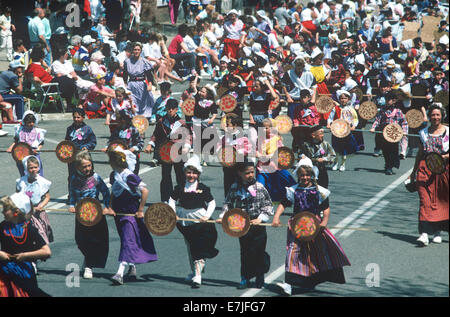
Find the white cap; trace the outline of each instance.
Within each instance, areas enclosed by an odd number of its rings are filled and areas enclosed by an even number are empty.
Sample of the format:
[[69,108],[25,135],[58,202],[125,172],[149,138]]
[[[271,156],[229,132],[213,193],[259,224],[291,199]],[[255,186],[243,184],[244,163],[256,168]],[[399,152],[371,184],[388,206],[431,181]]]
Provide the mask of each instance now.
[[389,59],[391,60],[386,61],[386,66],[389,68],[395,68],[395,61],[393,59]]
[[17,68],[21,67],[25,68],[25,65],[19,60],[14,60],[10,62],[9,67],[9,68],[13,70]]
[[244,49],[243,50],[246,56],[249,57],[251,56],[252,52],[251,48],[250,48],[246,46],[242,48]]
[[336,92],[337,98],[339,99],[342,94],[346,95],[350,97],[351,97],[351,93],[349,91],[342,89],[337,91]]
[[189,166],[193,167],[200,173],[202,173],[203,172],[202,167],[200,163],[200,158],[196,155],[194,154],[193,156],[186,161],[184,165],[184,169],[185,169]]
[[357,82],[350,78],[347,78],[344,83],[344,85],[343,89],[347,91],[349,91],[354,88],[358,86]]
[[206,84],[204,87],[212,92],[215,97],[217,95],[215,87],[211,84]]
[[229,11],[227,15],[234,14],[239,15],[238,11],[234,9],[233,9]]
[[285,36],[284,39],[284,41],[282,46],[287,46],[289,43],[290,42],[294,41],[292,40],[293,39],[288,36]]
[[262,72],[267,74],[272,75],[272,69],[269,63],[268,63],[263,67]]
[[449,38],[447,34],[443,35],[439,40],[439,43],[442,44],[447,45],[448,47],[449,43]]
[[17,192],[19,193],[15,193],[10,196],[9,196],[11,200],[14,204],[22,213],[27,214],[32,210],[31,208],[31,204],[30,197],[28,196],[23,192]]
[[104,59],[105,57],[102,53],[101,51],[98,51],[94,52],[91,56],[91,60],[95,61],[99,61]]
[[266,16],[266,12],[263,10],[258,10],[256,13],[256,15],[261,16],[259,17],[265,18]]
[[260,52],[262,48],[261,44],[259,43],[254,43],[252,46],[252,51],[255,53]]
[[128,150],[124,150],[120,147],[117,147],[113,150],[116,152],[120,152],[125,154],[127,164],[130,171],[134,171],[136,164],[136,155],[132,152]]
[[294,54],[298,56],[298,54],[299,56],[302,50],[301,45],[299,43],[295,43],[290,46],[290,51]]
[[39,121],[39,118],[37,114],[31,110],[26,110],[28,111],[25,111],[23,115],[22,120],[24,120],[24,119],[28,114],[32,114],[35,118],[35,125],[37,125]]
[[30,155],[26,156],[26,157],[22,159],[22,164],[24,168],[24,171],[25,175],[28,175],[28,168],[27,163],[28,165],[28,158],[29,160],[32,156],[33,157],[37,159],[39,163],[38,162],[39,166],[39,171],[41,168],[41,162],[36,156],[32,155]]
[[298,169],[302,166],[308,166],[312,168],[314,172],[316,180],[318,177],[318,172],[319,174],[318,168],[314,166],[311,160],[311,159],[304,155],[303,154],[301,158],[299,161],[296,166],[295,171],[294,169],[294,174],[297,174]]
[[225,55],[220,59],[221,63],[222,61],[228,63],[230,63],[230,59]]
[[312,52],[311,54],[311,58],[313,59],[319,55],[322,54],[322,50],[318,47],[315,47]]
[[88,45],[97,41],[90,36],[91,35],[85,35],[84,37],[83,35],[82,42],[82,43]]

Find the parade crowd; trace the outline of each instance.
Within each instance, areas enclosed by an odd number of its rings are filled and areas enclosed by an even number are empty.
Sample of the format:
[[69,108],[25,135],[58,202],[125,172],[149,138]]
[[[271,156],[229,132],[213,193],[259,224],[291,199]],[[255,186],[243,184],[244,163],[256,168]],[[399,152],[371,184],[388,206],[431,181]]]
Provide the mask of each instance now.
[[[245,1],[245,10],[221,12],[220,1],[167,0],[171,23],[177,25],[177,33],[172,39],[145,24],[140,0],[101,0],[79,1],[82,19],[79,27],[67,27],[64,1],[34,1],[33,15],[24,23],[15,23],[13,8],[0,5],[0,46],[9,61],[9,69],[0,73],[0,106],[3,124],[16,124],[9,152],[21,141],[30,145],[33,153],[16,164],[20,175],[16,184],[17,192],[0,199],[5,220],[0,224],[0,296],[46,296],[36,282],[37,261],[50,258],[53,233],[45,208],[50,200],[51,182],[44,177],[44,163],[39,155],[47,131],[38,127],[39,117],[34,111],[26,109],[26,98],[32,98],[37,87],[49,85],[60,93],[64,110],[72,113],[73,122],[67,129],[65,139],[74,143],[78,150],[74,162],[68,164],[68,207],[72,213],[83,198],[90,197],[101,201],[104,215],[113,215],[121,243],[118,270],[111,280],[116,284],[124,284],[124,276],[137,277],[136,265],[159,260],[153,240],[143,221],[149,191],[138,173],[144,152],[152,164],[161,168],[160,201],[168,204],[180,218],[198,221],[177,221],[177,227],[186,242],[191,270],[186,279],[194,288],[201,287],[206,260],[218,256],[216,224],[208,222],[212,217],[217,204],[207,184],[201,182],[201,175],[210,163],[209,158],[225,148],[233,148],[243,160],[222,167],[224,195],[222,213],[214,220],[219,223],[227,211],[238,207],[248,214],[252,227],[240,240],[240,290],[251,286],[264,288],[264,275],[270,270],[270,256],[266,249],[267,235],[263,222],[280,227],[280,217],[286,208],[293,207],[293,215],[309,210],[319,221],[322,232],[311,242],[300,241],[288,229],[285,282],[279,284],[282,294],[291,295],[294,288],[311,289],[323,282],[345,283],[343,267],[351,264],[342,247],[327,227],[329,216],[329,170],[346,172],[352,154],[366,150],[364,138],[376,138],[372,156],[384,158],[384,174],[393,176],[406,156],[416,158],[408,190],[417,191],[420,200],[417,244],[442,243],[441,231],[448,231],[449,130],[448,125],[449,56],[448,7],[436,0],[284,1]],[[95,278],[94,268],[104,268],[108,257],[109,239],[108,226],[104,216],[98,224],[88,227],[75,220],[75,241],[84,258],[83,278]],[[120,140],[124,146],[103,148],[111,164],[110,189],[95,171],[89,152],[97,147],[95,131],[89,126],[89,119],[101,118],[110,129],[109,145]],[[271,158],[278,148],[290,147],[295,155],[295,170],[282,169]],[[338,119],[346,120],[351,130],[344,138],[332,135],[331,142],[324,141],[324,133]],[[275,119],[284,113],[292,120],[292,144],[284,144]],[[426,154],[436,152],[445,163],[445,173],[432,174],[425,161]],[[162,150],[170,139],[188,159],[177,162],[167,161]],[[397,123],[405,135],[397,142],[388,142],[380,132],[391,123]],[[135,116],[143,116],[155,127],[149,139],[132,123]],[[364,101],[372,101],[378,108],[373,120],[363,119],[358,111]],[[411,109],[418,109],[424,118],[420,127],[409,127],[406,114]],[[322,95],[332,97],[331,111],[323,114],[316,103]],[[236,108],[225,112],[219,100],[229,95],[236,99]],[[185,86],[180,99],[171,92],[175,81]],[[213,127],[220,139],[211,150],[207,145],[215,139],[207,133]],[[425,33],[430,16],[436,21],[432,32]],[[184,10],[184,24],[176,24],[180,7]],[[193,100],[193,110],[186,109],[189,100]],[[176,184],[172,183],[172,168],[175,172]],[[411,35],[410,25],[419,26]],[[362,134],[366,125],[371,134]],[[9,134],[0,129],[0,137]],[[226,116],[219,126],[216,121]]]

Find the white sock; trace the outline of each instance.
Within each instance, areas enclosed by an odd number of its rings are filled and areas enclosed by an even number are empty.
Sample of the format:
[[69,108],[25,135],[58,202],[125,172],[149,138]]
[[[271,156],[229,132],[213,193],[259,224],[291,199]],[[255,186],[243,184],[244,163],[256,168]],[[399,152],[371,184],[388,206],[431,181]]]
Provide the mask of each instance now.
[[127,265],[127,262],[122,262],[119,264],[119,268],[117,272],[117,275],[123,276],[124,274],[125,269]]

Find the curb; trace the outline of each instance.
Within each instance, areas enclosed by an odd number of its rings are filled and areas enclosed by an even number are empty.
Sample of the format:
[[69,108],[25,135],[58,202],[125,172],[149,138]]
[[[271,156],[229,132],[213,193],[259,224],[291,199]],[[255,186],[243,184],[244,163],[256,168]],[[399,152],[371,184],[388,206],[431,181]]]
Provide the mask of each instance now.
[[72,120],[72,114],[71,112],[69,113],[63,113],[45,114],[38,114],[40,122],[41,121],[54,120],[58,121],[65,120]]

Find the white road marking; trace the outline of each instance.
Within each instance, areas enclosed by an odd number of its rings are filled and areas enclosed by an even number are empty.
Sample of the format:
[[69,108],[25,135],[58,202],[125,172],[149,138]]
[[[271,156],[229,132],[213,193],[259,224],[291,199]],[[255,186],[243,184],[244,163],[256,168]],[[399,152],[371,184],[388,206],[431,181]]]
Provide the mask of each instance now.
[[[389,201],[385,200],[383,200],[375,206],[370,210],[363,215],[353,223],[352,222],[351,227],[355,228],[359,228],[374,216],[381,210],[388,205]],[[355,231],[351,230],[344,230],[341,234],[340,232],[339,238],[342,238],[347,237]]]
[[[412,169],[410,169],[396,180],[382,190],[356,210],[336,225],[336,226],[341,227],[348,226],[355,220],[362,215],[373,206],[378,203],[387,195],[408,178],[412,171]],[[283,264],[265,278],[265,284],[271,284],[275,280],[279,278],[285,271],[285,265]],[[365,214],[363,219],[361,216],[359,223],[356,223],[360,225],[364,223],[374,216],[372,213],[377,212],[383,208],[388,202],[387,201],[383,201],[379,204],[383,206],[378,209],[378,206],[374,207],[378,210],[372,210]],[[257,295],[263,289],[250,289],[239,296],[242,297],[252,297]],[[335,235],[342,229],[331,229],[330,231]],[[344,237],[348,237],[354,231],[343,229],[346,231],[350,231],[350,233],[346,234],[343,232]]]

